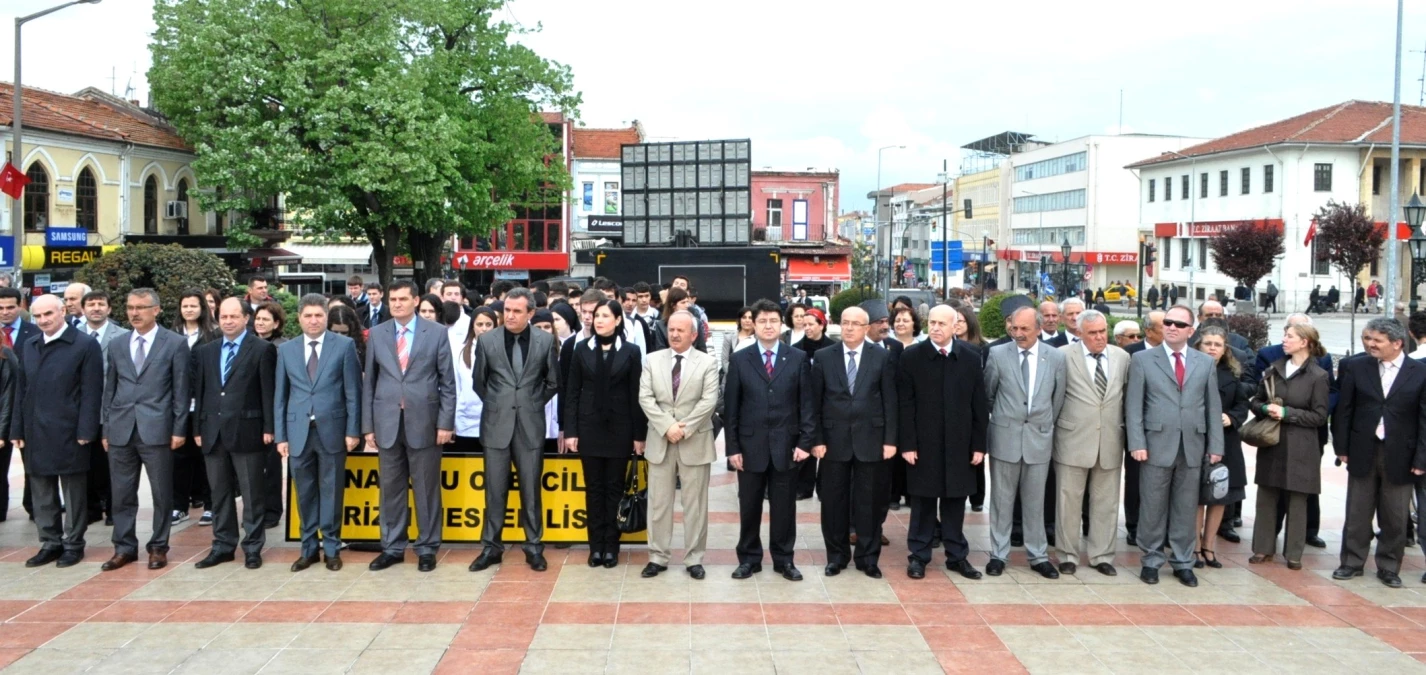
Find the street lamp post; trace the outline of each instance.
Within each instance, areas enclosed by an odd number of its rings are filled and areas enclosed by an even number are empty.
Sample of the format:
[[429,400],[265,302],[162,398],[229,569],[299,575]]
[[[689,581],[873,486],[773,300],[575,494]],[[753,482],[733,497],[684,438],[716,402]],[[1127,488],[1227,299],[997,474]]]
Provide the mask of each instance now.
[[[1168,152],[1181,158],[1190,159],[1190,217],[1188,225],[1188,236],[1185,244],[1188,248],[1189,275],[1188,298],[1190,306],[1196,301],[1194,294],[1194,279],[1197,262],[1193,248],[1192,233],[1196,218],[1196,208],[1197,190],[1194,184],[1200,180],[1196,173],[1196,158],[1187,156],[1169,149]],[[1171,189],[1171,185],[1166,187],[1166,192]],[[1161,261],[1162,264],[1167,264],[1167,261]],[[1165,179],[1171,181],[1172,177]]]
[[1060,295],[1062,299],[1069,299],[1072,287],[1070,258],[1072,251],[1072,247],[1066,235],[1061,246],[1063,262],[1062,280],[1063,284]]
[[[21,46],[22,26],[28,22],[77,4],[97,4],[101,0],[72,0],[72,1],[15,19],[13,101],[13,146],[11,163],[16,164],[17,170],[24,171],[22,149],[22,50]],[[22,229],[18,223],[21,212],[20,198],[12,199],[11,209],[10,233],[19,233]]]
[[1409,311],[1414,314],[1418,307],[1418,287],[1421,283],[1426,282],[1426,233],[1421,230],[1422,221],[1426,218],[1426,204],[1422,203],[1418,195],[1414,194],[1403,210],[1406,220],[1411,230],[1411,236],[1409,240],[1412,262]]
[[[878,149],[876,202],[874,206],[876,210],[874,216],[878,231],[877,243],[879,248],[882,240],[880,223],[882,193],[881,180],[882,154],[886,149],[905,149],[906,145],[888,145]],[[886,292],[888,295],[891,287],[891,279],[895,272],[891,269],[891,253],[893,248],[892,237],[894,225],[890,223],[886,237],[886,260],[889,268],[887,280]],[[881,251],[878,250],[877,259],[881,261]],[[888,209],[890,209],[889,198],[888,200]]]

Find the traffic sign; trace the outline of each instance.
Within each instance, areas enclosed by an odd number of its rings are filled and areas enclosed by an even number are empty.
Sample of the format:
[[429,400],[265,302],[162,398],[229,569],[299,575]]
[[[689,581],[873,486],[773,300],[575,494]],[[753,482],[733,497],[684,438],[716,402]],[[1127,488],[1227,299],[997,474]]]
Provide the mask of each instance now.
[[0,238],[0,268],[12,268],[19,266],[19,261],[16,255],[15,236],[4,236]]

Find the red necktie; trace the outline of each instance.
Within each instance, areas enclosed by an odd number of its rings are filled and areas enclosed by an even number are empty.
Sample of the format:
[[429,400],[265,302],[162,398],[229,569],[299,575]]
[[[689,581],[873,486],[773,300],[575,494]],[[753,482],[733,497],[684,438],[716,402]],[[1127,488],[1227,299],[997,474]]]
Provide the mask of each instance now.
[[769,350],[765,352],[765,368],[768,375],[771,376],[774,370],[773,359],[774,351]]
[[13,326],[4,326],[3,329],[5,341],[5,346],[13,348],[13,344],[12,337]]
[[1185,377],[1185,367],[1182,358],[1182,353],[1178,352],[1174,352],[1175,364],[1175,374],[1180,392],[1183,389]]

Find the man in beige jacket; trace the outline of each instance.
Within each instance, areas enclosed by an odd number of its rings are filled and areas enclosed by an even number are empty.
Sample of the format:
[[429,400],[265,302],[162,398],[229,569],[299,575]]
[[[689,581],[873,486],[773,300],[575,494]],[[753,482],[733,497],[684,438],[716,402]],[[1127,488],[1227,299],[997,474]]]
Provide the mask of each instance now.
[[706,548],[708,497],[710,467],[716,457],[712,418],[719,399],[719,367],[717,358],[693,348],[697,323],[688,311],[678,311],[669,317],[667,324],[670,349],[648,353],[640,380],[639,403],[648,419],[649,432],[643,455],[648,461],[648,529],[650,560],[640,574],[647,579],[667,570],[670,558],[675,495],[680,492],[677,485],[681,478],[686,570],[693,579],[703,579],[706,575],[701,563]]

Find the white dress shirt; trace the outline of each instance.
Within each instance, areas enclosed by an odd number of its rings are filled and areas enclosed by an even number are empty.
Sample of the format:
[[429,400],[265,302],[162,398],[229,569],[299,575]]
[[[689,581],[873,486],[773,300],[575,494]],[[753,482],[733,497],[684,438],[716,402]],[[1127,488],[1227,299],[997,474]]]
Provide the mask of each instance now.
[[[1187,344],[1179,353],[1182,355],[1182,359],[1184,370],[1184,381],[1187,383],[1190,371],[1188,349]],[[1174,352],[1167,342],[1162,342],[1161,347],[1167,355],[1171,372],[1175,366]]]
[[[322,350],[324,346],[325,335],[325,331],[315,338],[307,336],[305,333],[300,337],[303,341],[303,367],[311,359],[314,351],[315,350],[317,358],[320,362]],[[314,340],[317,343],[315,348],[311,344]]]
[[131,335],[130,344],[131,359],[136,359],[138,354],[138,339],[143,338],[145,361],[151,356],[154,344],[154,339],[158,331],[158,327],[155,323],[146,334],[141,334],[136,331]]
[[[1092,381],[1094,380],[1096,369],[1100,361],[1097,361],[1084,343],[1080,342],[1081,347],[1088,372]],[[1101,353],[1102,356],[1103,370],[1105,374],[1107,383],[1112,384],[1112,379],[1109,366],[1107,349]]]
[[[1395,380],[1405,362],[1406,356],[1404,352],[1399,354],[1394,360],[1379,362],[1379,371],[1381,378],[1381,386],[1384,398],[1389,395]],[[1384,416],[1379,422],[1376,428],[1376,435],[1378,439],[1385,440]]]
[[1036,343],[1026,350],[1020,349],[1016,344],[1015,356],[1015,360],[1017,371],[1022,357],[1022,352],[1029,351],[1028,364],[1028,381],[1026,382],[1027,400],[1027,412],[1033,409],[1033,403],[1036,391],[1035,386],[1037,373],[1038,351],[1041,347],[1043,343],[1037,340]]

